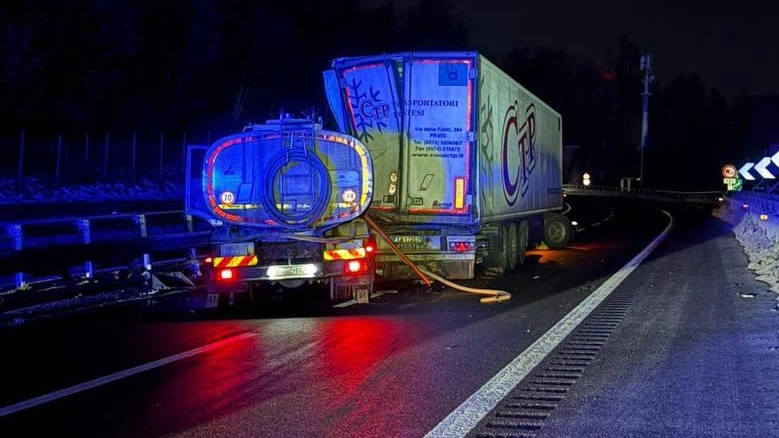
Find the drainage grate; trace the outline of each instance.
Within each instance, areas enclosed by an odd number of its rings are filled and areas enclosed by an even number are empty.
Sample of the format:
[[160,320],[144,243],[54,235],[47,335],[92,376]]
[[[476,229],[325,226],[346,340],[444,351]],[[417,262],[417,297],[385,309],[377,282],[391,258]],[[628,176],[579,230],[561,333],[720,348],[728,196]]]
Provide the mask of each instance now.
[[543,428],[544,422],[565,399],[569,390],[580,378],[591,361],[595,358],[610,336],[622,321],[633,303],[635,295],[628,293],[609,297],[594,311],[522,382],[491,412],[467,436],[479,438],[520,438],[535,437],[537,432]]

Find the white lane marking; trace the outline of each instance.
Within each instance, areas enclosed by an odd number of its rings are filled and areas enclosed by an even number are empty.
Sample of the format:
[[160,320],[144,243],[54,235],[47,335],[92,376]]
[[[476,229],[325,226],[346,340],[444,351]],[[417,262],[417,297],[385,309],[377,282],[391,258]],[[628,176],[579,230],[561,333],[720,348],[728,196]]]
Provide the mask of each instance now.
[[167,364],[216,349],[228,344],[244,339],[257,336],[257,333],[249,332],[224,339],[216,342],[171,356],[111,374],[101,377],[66,388],[1,408],[0,409],[0,417],[24,410],[100,386],[146,371],[163,366]]
[[455,437],[464,437],[503,399],[607,297],[667,236],[673,227],[673,219],[670,214],[664,211],[670,220],[668,226],[645,248],[595,291],[540,338],[513,360],[430,431],[424,438]]

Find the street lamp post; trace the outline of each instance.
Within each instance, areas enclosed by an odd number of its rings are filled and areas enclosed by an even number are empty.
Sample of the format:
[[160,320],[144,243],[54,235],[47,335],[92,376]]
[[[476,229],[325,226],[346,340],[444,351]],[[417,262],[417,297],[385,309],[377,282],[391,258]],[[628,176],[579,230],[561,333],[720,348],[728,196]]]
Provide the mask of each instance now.
[[644,73],[643,82],[644,86],[642,94],[642,124],[640,144],[640,159],[639,182],[640,186],[643,186],[644,174],[644,151],[647,142],[648,128],[648,115],[649,97],[651,94],[649,90],[654,77],[651,65],[652,56],[648,54],[641,55],[640,66],[640,70]]

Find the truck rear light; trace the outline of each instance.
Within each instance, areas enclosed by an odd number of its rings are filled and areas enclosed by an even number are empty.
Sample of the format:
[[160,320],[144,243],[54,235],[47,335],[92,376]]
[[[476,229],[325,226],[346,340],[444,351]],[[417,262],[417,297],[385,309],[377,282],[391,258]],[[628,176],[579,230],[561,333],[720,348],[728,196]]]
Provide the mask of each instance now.
[[449,241],[449,251],[462,252],[467,252],[472,251],[476,248],[474,242],[466,241]]
[[373,254],[375,254],[377,248],[376,247],[376,241],[375,237],[372,236],[366,239],[365,239],[363,243],[365,250],[368,255]]
[[205,264],[212,264],[213,262],[213,258],[210,256],[209,256],[205,258],[204,261]]
[[219,280],[224,281],[229,281],[234,279],[235,278],[235,274],[234,270],[230,268],[225,268],[227,269],[222,269],[218,271],[218,276]]
[[344,273],[351,275],[359,274],[363,274],[368,272],[368,262],[364,259],[358,259],[354,260],[347,261],[344,265]]

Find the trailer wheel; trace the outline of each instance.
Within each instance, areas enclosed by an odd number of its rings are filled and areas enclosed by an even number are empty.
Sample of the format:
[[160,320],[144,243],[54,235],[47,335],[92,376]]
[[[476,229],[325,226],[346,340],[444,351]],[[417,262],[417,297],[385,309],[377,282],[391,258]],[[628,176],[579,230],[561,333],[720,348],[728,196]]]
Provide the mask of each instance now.
[[507,230],[506,226],[502,225],[498,227],[498,233],[491,234],[489,237],[489,247],[487,255],[484,257],[483,266],[486,275],[503,275],[508,267],[508,254],[510,245],[508,241]]
[[544,217],[544,236],[543,241],[550,249],[557,249],[565,247],[571,240],[572,234],[572,228],[570,220],[565,216],[559,213],[550,213]]
[[508,248],[507,255],[507,266],[509,270],[513,270],[517,267],[519,254],[519,242],[517,225],[514,221],[504,226]]
[[525,220],[519,222],[518,229],[518,244],[517,261],[518,265],[522,265],[525,263],[527,247],[528,247],[529,233],[529,229],[528,222]]

